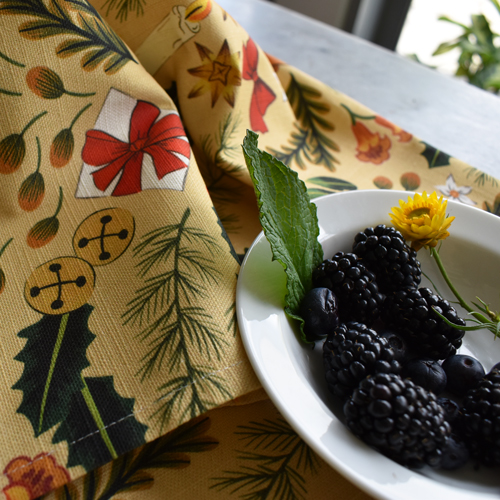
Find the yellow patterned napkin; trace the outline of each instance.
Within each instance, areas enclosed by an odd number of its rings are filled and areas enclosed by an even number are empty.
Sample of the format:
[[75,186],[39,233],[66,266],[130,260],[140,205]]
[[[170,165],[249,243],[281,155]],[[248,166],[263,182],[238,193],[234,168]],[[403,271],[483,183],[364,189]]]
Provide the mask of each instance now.
[[351,99],[264,53],[228,14],[211,0],[180,1],[104,0],[90,4],[83,0],[0,0],[0,98],[2,103],[0,149],[0,306],[2,313],[0,443],[1,490],[8,499],[32,499],[58,488],[53,497],[103,499],[126,493],[127,498],[203,498],[259,494],[259,498],[328,498],[363,498],[367,497],[317,458],[289,427],[263,393],[245,355],[235,321],[235,286],[241,257],[260,230],[254,191],[239,148],[247,128],[260,133],[259,145],[298,171],[313,196],[339,191],[371,188],[440,191],[446,196],[500,214],[496,181],[412,136]]

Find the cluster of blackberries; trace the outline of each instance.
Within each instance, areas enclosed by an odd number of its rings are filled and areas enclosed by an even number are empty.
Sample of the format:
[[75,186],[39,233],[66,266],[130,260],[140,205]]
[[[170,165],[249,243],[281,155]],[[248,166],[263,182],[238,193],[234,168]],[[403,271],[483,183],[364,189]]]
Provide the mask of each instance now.
[[456,354],[462,343],[464,331],[450,325],[465,326],[465,322],[450,303],[428,288],[420,287],[421,268],[415,251],[408,247],[402,235],[394,228],[378,225],[355,235],[352,253],[339,252],[313,270],[313,288],[302,302],[300,314],[304,320],[304,331],[310,340],[324,339],[323,354],[326,382],[331,393],[342,402],[347,427],[368,444],[404,466],[416,468],[426,465],[451,470],[461,467],[472,457],[476,464],[500,466],[500,363],[487,374],[479,361],[469,356]]

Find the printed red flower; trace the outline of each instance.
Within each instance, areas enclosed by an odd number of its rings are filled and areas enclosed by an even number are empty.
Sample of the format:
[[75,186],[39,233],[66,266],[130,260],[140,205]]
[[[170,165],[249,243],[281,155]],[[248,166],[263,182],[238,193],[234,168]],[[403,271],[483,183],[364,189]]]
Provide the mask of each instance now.
[[32,500],[57,488],[70,481],[70,477],[66,469],[58,464],[53,456],[47,453],[41,453],[32,459],[26,456],[20,456],[15,458],[8,463],[4,470],[4,475],[9,479],[9,485],[3,488],[3,492],[8,500]]
[[381,137],[380,134],[371,132],[364,124],[358,121],[351,127],[358,143],[357,148],[358,153],[356,156],[360,161],[373,163],[378,165],[389,159],[389,150],[391,146],[391,140],[386,136]]
[[379,124],[390,129],[394,135],[398,136],[400,142],[408,142],[412,139],[412,135],[391,122],[382,117],[378,115],[375,117],[375,121]]
[[242,77],[246,80],[254,80],[254,86],[250,107],[250,119],[251,127],[253,131],[267,132],[268,130],[263,118],[269,105],[275,100],[275,94],[271,89],[257,74],[258,56],[258,48],[250,37],[247,44],[243,46],[243,66]]
[[85,144],[82,153],[82,160],[89,165],[102,168],[92,173],[95,185],[100,191],[105,191],[119,175],[119,179],[111,195],[120,196],[137,193],[142,190],[141,179],[143,158],[146,153],[152,157],[157,178],[161,180],[166,174],[187,167],[180,156],[190,159],[190,146],[186,139],[186,135],[179,116],[174,112],[157,120],[161,110],[154,105],[144,101],[138,101],[131,116],[129,136],[129,142],[124,142],[103,131],[93,129],[87,132]]

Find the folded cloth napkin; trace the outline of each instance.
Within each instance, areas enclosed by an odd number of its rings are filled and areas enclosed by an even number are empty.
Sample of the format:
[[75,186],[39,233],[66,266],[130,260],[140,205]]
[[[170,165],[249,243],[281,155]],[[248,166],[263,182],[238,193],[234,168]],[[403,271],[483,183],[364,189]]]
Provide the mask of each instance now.
[[260,133],[259,145],[299,172],[313,197],[332,192],[371,188],[439,191],[446,196],[500,214],[500,198],[494,180],[416,138],[356,102],[263,52],[229,15],[211,0],[166,0],[154,3],[128,0],[0,0],[1,125],[0,150],[0,306],[2,311],[0,465],[3,471],[0,488],[8,499],[31,499],[46,494],[55,498],[153,498],[198,498],[247,496],[253,498],[369,498],[319,459],[288,426],[261,389],[245,355],[235,321],[235,288],[240,259],[260,230],[254,190],[239,147],[248,128]]

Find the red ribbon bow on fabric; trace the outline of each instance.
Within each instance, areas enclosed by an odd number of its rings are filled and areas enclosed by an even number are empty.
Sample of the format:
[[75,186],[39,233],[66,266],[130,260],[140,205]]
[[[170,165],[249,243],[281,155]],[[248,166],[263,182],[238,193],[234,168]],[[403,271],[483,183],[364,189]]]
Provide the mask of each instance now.
[[258,52],[256,45],[250,37],[247,44],[243,46],[243,70],[242,75],[245,80],[252,80],[255,82],[250,107],[250,122],[253,131],[267,132],[268,129],[263,119],[263,117],[268,107],[275,99],[275,94],[271,89],[257,74]]
[[86,164],[97,167],[106,166],[92,173],[95,185],[100,191],[105,191],[117,176],[123,172],[112,193],[113,196],[122,196],[137,193],[142,190],[141,182],[142,166],[144,154],[149,154],[152,158],[157,177],[160,181],[168,173],[187,167],[186,163],[175,154],[181,155],[189,160],[190,155],[190,147],[179,116],[174,112],[156,121],[161,110],[151,103],[139,100],[133,111],[130,122],[129,142],[124,142],[103,131],[93,129],[87,132],[85,145],[82,151],[82,159]]

